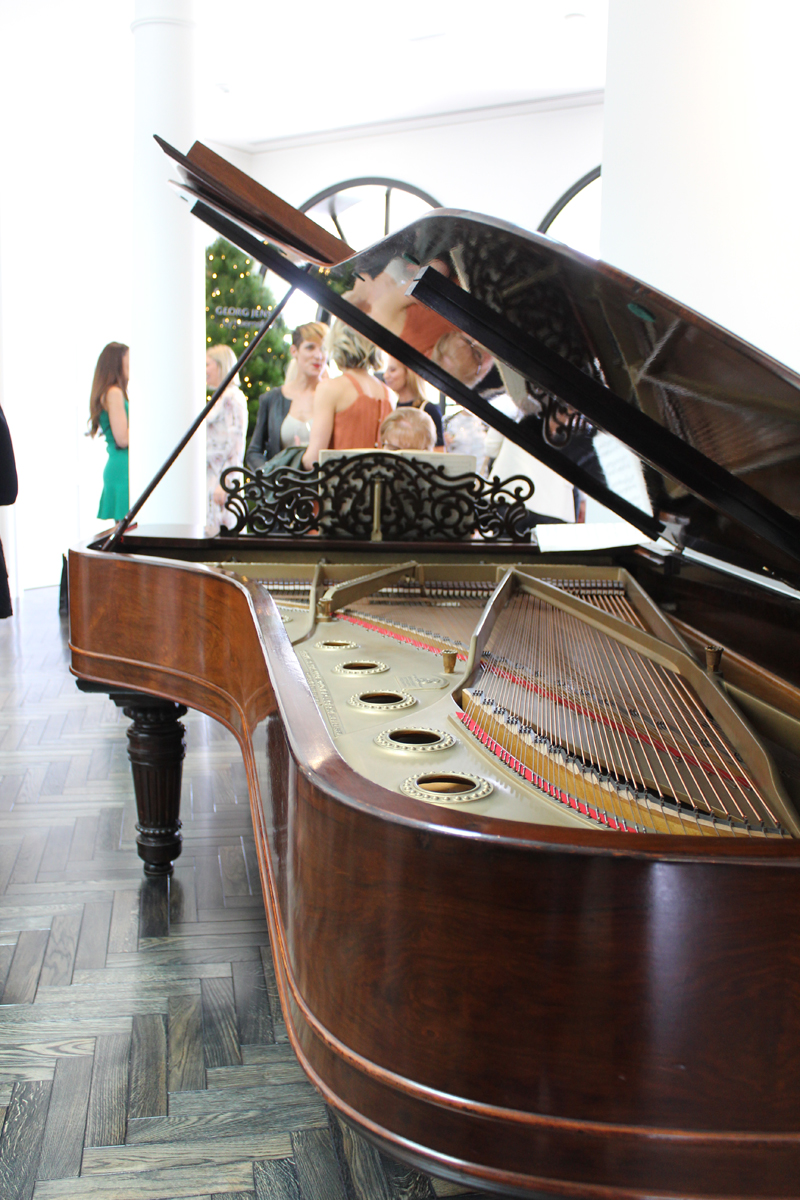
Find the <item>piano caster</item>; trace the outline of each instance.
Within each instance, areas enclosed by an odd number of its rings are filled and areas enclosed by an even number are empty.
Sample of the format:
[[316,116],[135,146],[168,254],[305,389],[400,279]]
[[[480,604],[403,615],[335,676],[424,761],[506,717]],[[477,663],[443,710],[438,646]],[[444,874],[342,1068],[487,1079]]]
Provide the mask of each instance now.
[[187,713],[186,707],[170,701],[142,695],[134,699],[130,693],[119,700],[112,696],[132,722],[128,730],[128,752],[131,765],[137,805],[137,848],[147,876],[170,875],[182,849],[181,822],[179,818],[183,758],[185,752],[184,727],[179,718]]

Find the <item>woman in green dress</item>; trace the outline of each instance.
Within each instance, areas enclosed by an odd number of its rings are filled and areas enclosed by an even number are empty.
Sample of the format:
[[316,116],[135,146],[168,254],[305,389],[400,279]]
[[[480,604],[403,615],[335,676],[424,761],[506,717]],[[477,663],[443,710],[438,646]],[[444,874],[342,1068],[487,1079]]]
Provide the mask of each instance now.
[[125,344],[111,342],[100,353],[95,371],[90,400],[90,433],[93,438],[101,428],[107,443],[108,457],[103,476],[103,490],[98,511],[98,518],[119,520],[127,514],[129,507],[128,463],[128,402],[127,393],[129,362],[129,349]]

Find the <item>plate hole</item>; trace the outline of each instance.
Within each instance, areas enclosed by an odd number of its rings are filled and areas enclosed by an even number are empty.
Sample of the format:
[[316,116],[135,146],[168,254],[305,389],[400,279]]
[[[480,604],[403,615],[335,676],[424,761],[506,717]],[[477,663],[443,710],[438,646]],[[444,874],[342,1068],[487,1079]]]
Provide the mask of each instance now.
[[345,641],[338,641],[328,640],[320,643],[322,647],[329,649],[353,649],[353,643]]
[[390,731],[387,735],[389,741],[402,745],[431,745],[438,742],[442,739],[442,735],[436,731],[420,729],[399,729]]
[[404,695],[396,692],[372,692],[359,695],[359,699],[364,703],[371,704],[378,704],[387,705],[400,703],[405,699]]
[[374,671],[381,665],[373,661],[371,662],[366,661],[362,662],[347,662],[342,664],[340,669],[343,671]]
[[474,791],[476,785],[474,780],[465,777],[452,775],[427,775],[416,778],[417,787],[425,791],[440,794],[457,794]]

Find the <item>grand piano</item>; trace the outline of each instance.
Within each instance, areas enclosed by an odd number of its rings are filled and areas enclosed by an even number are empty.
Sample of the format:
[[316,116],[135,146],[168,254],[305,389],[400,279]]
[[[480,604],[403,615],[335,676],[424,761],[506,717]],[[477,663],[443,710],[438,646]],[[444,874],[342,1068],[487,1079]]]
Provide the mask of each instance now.
[[[800,1188],[800,377],[666,296],[552,241],[473,214],[438,210],[358,256],[200,145],[175,158],[181,192],[201,219],[334,312],[629,524],[605,545],[588,549],[592,526],[520,524],[520,481],[502,496],[488,483],[467,485],[467,511],[433,535],[397,518],[424,483],[428,515],[444,480],[399,484],[379,454],[351,463],[349,500],[325,501],[326,470],[266,482],[235,471],[225,482],[238,531],[209,540],[191,529],[121,525],[112,536],[72,550],[69,561],[72,669],[85,686],[106,688],[134,719],[129,736],[139,810],[139,850],[148,872],[167,872],[180,851],[180,716],[187,705],[215,717],[238,737],[247,773],[266,910],[287,1028],[307,1076],[345,1119],[388,1153],[438,1175],[515,1196],[795,1197]],[[413,343],[363,295],[389,277],[423,316],[428,311],[491,353],[526,415],[517,423]],[[320,518],[341,506],[342,529]]]

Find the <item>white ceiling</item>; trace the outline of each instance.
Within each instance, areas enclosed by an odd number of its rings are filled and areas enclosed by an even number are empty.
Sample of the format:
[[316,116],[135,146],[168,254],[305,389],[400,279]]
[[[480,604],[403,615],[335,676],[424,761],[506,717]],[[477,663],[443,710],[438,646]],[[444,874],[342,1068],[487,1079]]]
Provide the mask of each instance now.
[[[207,139],[253,152],[263,143],[304,134],[502,106],[595,91],[605,85],[607,0],[461,0],[405,0],[399,5],[379,5],[373,0],[307,0],[291,9],[261,0],[237,0],[220,14],[219,0],[195,0],[197,38],[199,127]],[[484,169],[479,156],[475,168]]]

